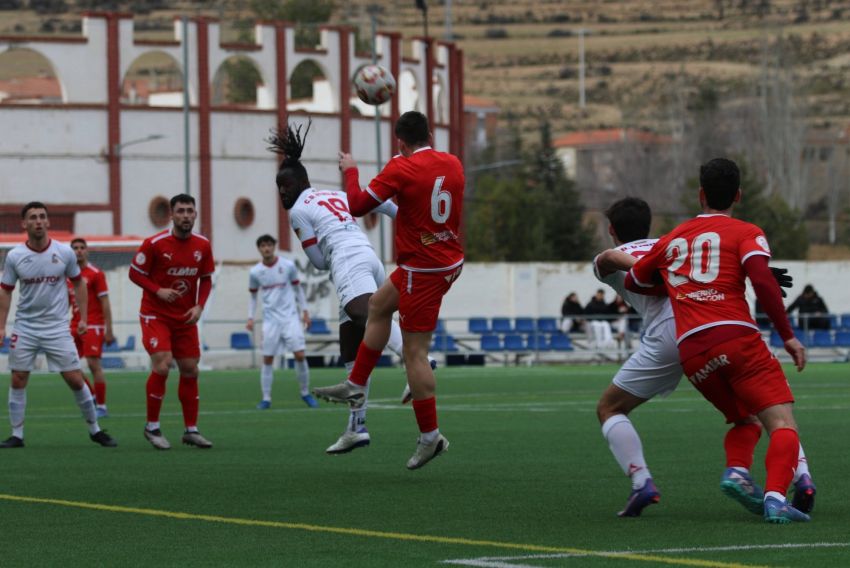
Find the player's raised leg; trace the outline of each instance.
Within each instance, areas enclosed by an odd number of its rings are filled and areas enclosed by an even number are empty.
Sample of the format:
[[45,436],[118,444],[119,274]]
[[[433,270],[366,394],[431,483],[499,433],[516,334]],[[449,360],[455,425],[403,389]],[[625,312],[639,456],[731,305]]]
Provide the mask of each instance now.
[[392,322],[392,316],[398,307],[398,291],[389,279],[369,298],[368,320],[363,340],[358,349],[354,366],[347,380],[337,385],[312,389],[315,395],[331,402],[342,402],[351,404],[355,406],[362,406],[366,399],[365,389],[369,378],[376,365],[389,338]]

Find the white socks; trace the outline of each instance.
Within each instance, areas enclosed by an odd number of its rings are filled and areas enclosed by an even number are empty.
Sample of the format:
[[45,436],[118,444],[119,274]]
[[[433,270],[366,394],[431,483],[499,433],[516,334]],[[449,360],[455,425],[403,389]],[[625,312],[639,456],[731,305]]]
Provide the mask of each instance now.
[[23,439],[24,424],[26,404],[27,399],[26,394],[26,389],[15,389],[10,386],[8,400],[9,416],[12,429],[12,436]]
[[602,426],[602,434],[608,442],[611,451],[624,473],[631,478],[633,489],[640,489],[651,476],[644,458],[641,441],[635,429],[627,416],[620,414],[608,418]]
[[440,432],[438,428],[434,430],[429,432],[424,433],[420,433],[420,439],[421,443],[426,444],[430,444],[434,442],[437,438]]
[[302,397],[309,394],[309,384],[310,380],[308,363],[307,363],[306,359],[301,361],[295,360],[294,365],[296,376],[300,386],[300,392]]
[[802,445],[800,445],[799,450],[797,467],[793,478],[793,482],[796,483],[803,474],[810,474],[810,473],[807,461]]
[[265,401],[271,401],[271,395],[273,379],[273,364],[262,364],[261,371],[261,378],[260,376],[261,383],[262,399]]
[[401,358],[403,355],[403,344],[402,333],[398,323],[394,320],[392,320],[390,334],[387,347]]
[[84,384],[80,390],[72,391],[78,406],[82,412],[88,426],[89,434],[94,434],[100,431],[100,428],[97,422],[95,404],[88,387]]
[[[361,407],[351,409],[347,428],[350,431],[355,432],[362,428],[365,428],[366,420],[366,414],[368,403],[369,388],[371,384],[371,380],[369,380],[365,388],[365,396],[364,403]],[[349,375],[354,366],[354,361],[346,362],[345,364],[346,371]]]

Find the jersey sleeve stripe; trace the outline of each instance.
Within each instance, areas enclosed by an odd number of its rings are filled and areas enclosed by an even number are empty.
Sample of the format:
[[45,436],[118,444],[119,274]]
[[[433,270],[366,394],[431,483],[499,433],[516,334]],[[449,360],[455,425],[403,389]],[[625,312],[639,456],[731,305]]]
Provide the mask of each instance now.
[[754,250],[745,255],[741,260],[741,264],[743,265],[746,261],[746,260],[755,255],[759,255],[766,256],[770,259],[770,254],[766,252],[757,250]]
[[647,284],[640,281],[636,276],[633,269],[630,269],[630,273],[635,284],[640,287],[645,288],[653,288],[653,284]]
[[101,297],[106,296],[109,294],[108,291],[106,291],[97,294],[97,297]]
[[378,196],[371,188],[367,186],[366,190],[377,202],[381,204],[385,201],[378,197]]
[[134,269],[142,274],[146,275],[147,277],[148,273],[138,268],[135,264],[131,264],[131,269]]
[[300,285],[300,280],[295,279],[297,280],[292,280],[291,283],[293,285]]
[[258,288],[249,288],[249,292],[253,294],[257,292],[258,290]]
[[317,244],[319,240],[315,237],[313,237],[301,242],[302,248],[306,248]]
[[14,290],[15,286],[4,283],[0,283],[0,288],[1,288],[8,291]]

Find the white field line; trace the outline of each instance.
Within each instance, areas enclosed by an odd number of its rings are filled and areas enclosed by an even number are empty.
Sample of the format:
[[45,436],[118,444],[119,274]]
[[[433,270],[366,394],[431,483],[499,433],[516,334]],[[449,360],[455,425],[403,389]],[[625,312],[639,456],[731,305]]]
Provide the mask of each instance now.
[[[697,547],[618,551],[598,551],[605,554],[672,554],[767,550],[796,549],[825,548],[850,548],[850,543],[824,542],[814,543],[789,543],[754,545],[736,545],[712,547]],[[479,568],[540,568],[541,565],[516,563],[537,560],[584,558],[591,555],[568,553],[558,553],[556,554],[540,554],[516,556],[482,557],[467,559],[452,559],[441,561],[445,564],[471,566]]]

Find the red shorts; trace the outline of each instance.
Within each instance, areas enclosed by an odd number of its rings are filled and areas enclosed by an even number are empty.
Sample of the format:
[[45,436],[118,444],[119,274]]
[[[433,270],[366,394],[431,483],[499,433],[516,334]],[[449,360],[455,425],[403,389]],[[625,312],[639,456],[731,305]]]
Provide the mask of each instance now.
[[182,322],[177,322],[157,316],[140,316],[143,344],[146,350],[150,354],[157,352],[171,352],[174,358],[179,359],[192,358],[196,359],[200,358],[200,351],[199,338],[196,324],[188,325]]
[[81,336],[76,333],[76,326],[72,329],[72,333],[78,354],[81,358],[86,357],[101,358],[103,350],[105,328],[102,326],[96,326],[88,327],[87,332]]
[[443,296],[447,293],[455,280],[459,277],[463,266],[448,271],[436,272],[415,272],[398,267],[390,276],[390,280],[399,292],[399,325],[402,330],[410,332],[433,332],[437,326],[438,318]]
[[729,423],[738,422],[771,406],[795,402],[787,380],[776,357],[771,353],[758,332],[713,346],[706,351],[683,362],[683,372],[707,400],[723,413]]

